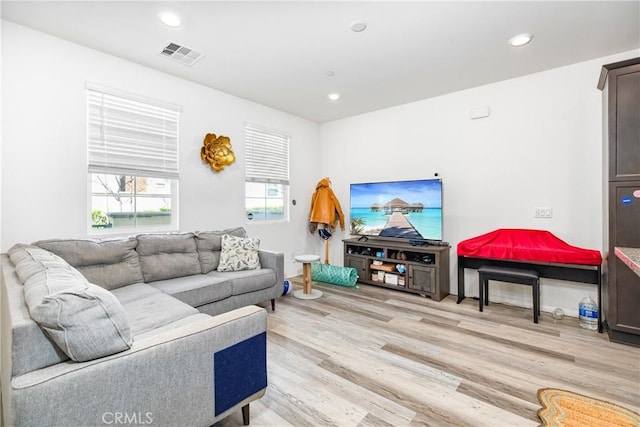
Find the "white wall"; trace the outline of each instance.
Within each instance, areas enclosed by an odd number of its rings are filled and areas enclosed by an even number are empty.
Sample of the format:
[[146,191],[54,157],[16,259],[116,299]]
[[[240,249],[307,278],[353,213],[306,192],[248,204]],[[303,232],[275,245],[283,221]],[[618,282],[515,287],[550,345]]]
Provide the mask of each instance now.
[[[285,252],[285,275],[300,274],[300,265],[292,262],[292,256],[303,253],[324,254],[324,242],[306,231],[310,197],[318,180],[328,175],[346,214],[349,206],[349,183],[356,182],[430,178],[437,171],[444,180],[444,239],[452,243],[451,292],[457,293],[455,248],[458,241],[498,228],[515,227],[547,229],[572,245],[600,249],[602,245],[601,162],[601,93],[595,88],[602,64],[640,55],[637,50],[329,123],[317,124],[7,22],[2,20],[2,124],[0,232],[0,251],[5,251],[15,243],[55,237],[82,237],[86,235],[86,130],[85,85],[87,81],[182,105],[180,163],[180,230],[202,230],[244,225],[252,236],[261,237],[262,247]],[[296,200],[289,224],[244,224],[243,127],[245,120],[291,133],[291,198]],[[595,286],[543,279],[542,300],[543,311],[558,307],[576,316],[579,298],[588,293],[595,297]],[[213,173],[198,157],[204,135],[209,132],[230,136],[238,161],[220,174]],[[520,285],[492,285],[492,299],[530,307],[530,290]],[[342,239],[349,234],[338,231],[330,242],[330,263],[342,266]],[[487,119],[469,120],[469,109],[487,105],[492,113]],[[477,295],[477,273],[466,271],[466,294]],[[533,208],[553,207],[553,219],[533,219]]]
[[[627,53],[573,65],[324,124],[321,128],[321,153],[323,173],[331,177],[336,194],[348,212],[349,183],[430,178],[439,173],[444,185],[444,240],[451,242],[451,293],[457,293],[457,272],[456,247],[458,242],[499,228],[527,228],[548,230],[574,246],[602,249],[602,174],[601,170],[602,148],[602,94],[596,87],[602,64],[638,56],[638,52]],[[568,314],[577,315],[578,302],[586,294],[597,295],[595,286],[544,279],[542,283],[542,309],[548,312],[559,306]],[[527,307],[531,306],[530,288],[512,284],[491,285],[491,299]],[[467,270],[465,277],[466,296],[477,296],[478,283],[476,270]],[[488,118],[471,120],[469,116],[470,109],[489,105],[491,114]],[[533,219],[535,207],[553,207],[553,219]],[[340,238],[332,242],[332,263],[341,264]]]
[[[0,173],[0,242],[2,242],[2,226],[1,228],[2,220],[2,173]],[[2,115],[2,102],[0,102],[0,165],[2,165],[2,122],[3,124]],[[0,82],[2,81],[2,55],[0,55]],[[2,85],[0,83],[0,101],[3,97]],[[2,29],[4,21],[0,20],[0,34],[2,34]],[[0,14],[2,9],[2,4],[0,1]],[[1,49],[1,42],[0,47]],[[0,414],[1,416],[1,409]]]
[[[180,126],[180,229],[185,231],[219,229],[240,225],[246,226],[249,235],[261,238],[261,247],[285,253],[285,275],[300,274],[300,265],[291,262],[291,255],[303,252],[313,241],[307,230],[308,205],[316,182],[320,177],[320,164],[317,160],[319,141],[318,124],[196,84],[8,22],[3,20],[2,25],[2,165],[1,251],[5,251],[15,243],[60,237],[85,237],[87,228],[86,103],[85,85],[87,81],[183,106]],[[245,224],[244,205],[244,160],[243,128],[245,120],[291,134],[291,196],[299,201],[291,210],[291,223],[261,225]],[[198,156],[205,133],[229,135],[237,159],[235,164],[216,174]]]

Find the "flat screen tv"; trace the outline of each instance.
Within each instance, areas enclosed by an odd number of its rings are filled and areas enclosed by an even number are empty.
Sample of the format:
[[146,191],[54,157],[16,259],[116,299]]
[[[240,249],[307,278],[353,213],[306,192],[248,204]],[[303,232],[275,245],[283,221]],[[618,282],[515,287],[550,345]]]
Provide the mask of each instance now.
[[352,235],[374,236],[380,238],[396,238],[416,240],[428,240],[441,241],[443,228],[442,213],[442,179],[437,179],[365,183],[356,183],[350,185],[350,219],[351,227],[350,231]]

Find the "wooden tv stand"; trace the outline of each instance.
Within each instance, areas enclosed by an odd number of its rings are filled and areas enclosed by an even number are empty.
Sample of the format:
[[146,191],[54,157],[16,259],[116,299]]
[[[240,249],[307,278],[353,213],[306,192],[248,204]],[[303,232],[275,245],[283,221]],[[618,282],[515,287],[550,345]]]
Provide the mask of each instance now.
[[[366,241],[360,241],[356,238],[344,239],[344,266],[356,268],[359,278],[357,282],[429,296],[436,301],[440,301],[449,294],[449,247],[435,246],[414,246],[407,242],[386,240],[370,238]],[[397,264],[405,265],[405,271],[401,272],[396,269]]]

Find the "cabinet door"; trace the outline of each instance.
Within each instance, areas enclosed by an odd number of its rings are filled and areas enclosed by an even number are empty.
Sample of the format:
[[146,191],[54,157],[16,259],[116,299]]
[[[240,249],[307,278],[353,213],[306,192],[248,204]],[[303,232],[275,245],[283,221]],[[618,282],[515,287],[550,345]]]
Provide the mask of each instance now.
[[609,184],[609,204],[610,208],[609,215],[610,220],[609,229],[609,238],[612,254],[614,247],[627,247],[636,248],[640,247],[640,179],[639,181],[621,182],[613,182]]
[[410,289],[427,293],[432,294],[435,290],[436,276],[434,267],[412,265],[408,265],[408,280],[407,287]]
[[371,278],[367,276],[367,260],[363,258],[353,256],[345,255],[345,266],[355,268],[359,277],[359,280],[370,280]]
[[609,327],[619,331],[636,335],[640,335],[640,277],[630,268],[619,259],[614,259],[615,268],[610,270],[610,294],[615,292],[615,307],[612,307],[610,312],[615,314],[609,321]]
[[640,335],[640,278],[630,268],[614,255],[615,247],[626,247],[635,248],[640,247],[640,181],[629,181],[609,183],[610,206],[609,243],[609,263],[606,317],[609,327],[626,333]]
[[612,70],[609,77],[609,181],[640,180],[640,63],[628,67]]

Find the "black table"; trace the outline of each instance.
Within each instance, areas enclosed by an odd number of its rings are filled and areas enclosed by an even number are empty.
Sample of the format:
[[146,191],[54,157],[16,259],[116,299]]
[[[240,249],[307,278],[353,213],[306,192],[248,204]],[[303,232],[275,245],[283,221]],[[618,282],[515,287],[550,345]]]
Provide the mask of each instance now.
[[457,303],[460,304],[465,297],[464,282],[464,268],[477,269],[483,266],[493,266],[511,268],[518,268],[531,270],[535,270],[541,277],[546,278],[592,284],[597,285],[598,323],[598,332],[603,333],[602,318],[602,284],[601,265],[585,265],[530,261],[497,259],[476,257],[462,256],[458,255],[458,292]]

